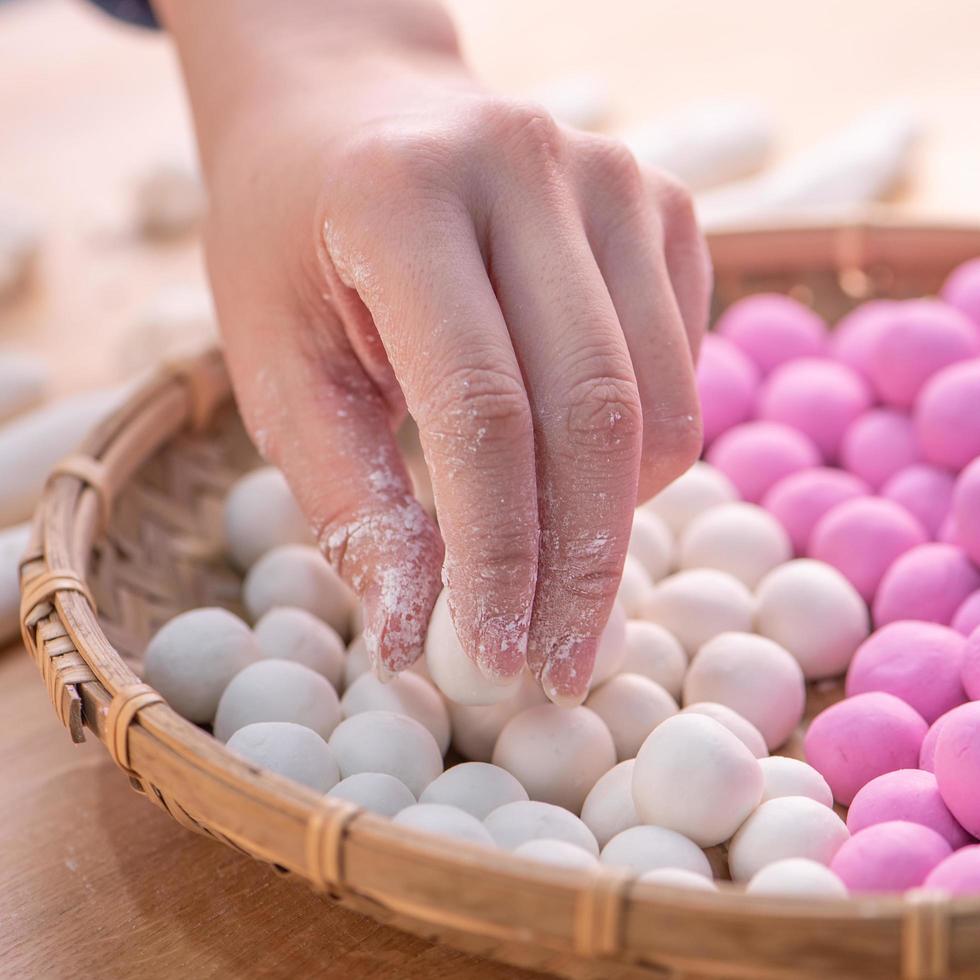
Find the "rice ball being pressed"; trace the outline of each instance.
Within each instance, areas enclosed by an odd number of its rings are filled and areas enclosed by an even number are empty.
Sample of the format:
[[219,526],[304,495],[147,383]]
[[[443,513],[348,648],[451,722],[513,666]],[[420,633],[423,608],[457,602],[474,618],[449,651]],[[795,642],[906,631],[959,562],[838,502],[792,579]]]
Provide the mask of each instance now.
[[838,802],[848,806],[860,788],[881,774],[899,769],[915,768],[927,726],[921,716],[908,704],[891,694],[882,692],[870,692],[849,697],[828,707],[814,718],[805,735],[804,748],[807,762],[823,775]]
[[632,778],[635,759],[630,759],[619,763],[599,778],[586,797],[582,807],[581,819],[593,834],[600,847],[622,831],[637,825],[640,821],[632,798]]
[[616,601],[623,609],[627,616],[634,617],[641,615],[643,609],[654,586],[653,582],[643,565],[633,555],[627,554],[624,562],[623,571],[617,593]]
[[544,838],[527,841],[514,849],[513,856],[560,866],[583,870],[594,870],[598,865],[596,858],[580,847],[562,840]]
[[750,880],[746,887],[746,894],[768,896],[845,898],[849,895],[847,888],[838,876],[825,865],[806,858],[787,858],[764,865]]
[[947,277],[940,290],[939,295],[944,302],[967,316],[976,326],[980,326],[980,259],[975,258],[962,263],[955,268]]
[[758,761],[734,735],[713,719],[700,715],[682,713],[666,720],[650,734],[638,753],[633,773],[633,798],[641,821],[677,831],[704,848],[729,839],[759,803],[764,787],[764,779]]
[[590,693],[584,705],[595,712],[605,723],[613,739],[617,757],[620,761],[634,758],[647,735],[666,718],[677,713],[678,704],[663,687],[648,678],[638,674],[620,673],[610,678]]
[[922,390],[915,408],[915,432],[925,458],[936,465],[959,471],[980,455],[980,425],[975,408],[980,398],[980,357],[945,368],[934,376]]
[[600,776],[617,764],[615,744],[607,726],[596,713],[585,707],[563,708],[550,703],[526,709],[506,723],[496,742],[492,761],[515,776],[533,800],[548,802],[578,813],[587,794]]
[[761,802],[777,798],[791,796],[806,796],[828,807],[833,807],[833,793],[823,776],[814,768],[801,760],[784,756],[770,756],[759,760],[764,776],[764,789]]
[[729,844],[728,851],[729,867],[734,881],[748,881],[761,869],[772,862],[790,858],[807,858],[827,866],[850,835],[847,826],[833,810],[805,796],[790,796],[773,799],[761,804],[741,825]]
[[241,728],[256,722],[285,721],[305,725],[326,740],[341,720],[341,709],[337,694],[326,678],[301,664],[292,661],[268,659],[258,661],[243,669],[229,682],[219,701],[214,720],[214,735],[221,741],[226,741]]
[[898,504],[881,498],[867,497],[844,502],[827,513],[814,528],[810,542],[810,556],[833,566],[847,578],[866,602],[872,602],[882,578],[895,560],[909,550],[928,541],[928,535],[918,520]]
[[619,668],[622,673],[640,674],[654,681],[666,690],[675,701],[680,698],[683,681],[688,665],[688,657],[680,643],[668,630],[658,624],[638,619],[627,620],[625,631],[625,656]]
[[768,749],[764,737],[754,725],[737,712],[725,705],[715,702],[696,702],[687,705],[682,709],[681,714],[696,714],[705,716],[718,722],[732,734],[759,760],[768,757]]
[[707,455],[708,462],[726,475],[736,488],[742,499],[752,503],[759,503],[770,489],[782,479],[794,473],[819,466],[822,460],[818,448],[808,436],[782,423],[759,420],[739,425],[720,436],[711,446]]
[[253,620],[258,620],[273,608],[287,606],[302,608],[326,622],[342,636],[348,635],[354,602],[352,594],[316,548],[308,545],[294,544],[277,547],[265,553],[250,569],[243,583],[243,598],[246,609]]
[[949,624],[961,603],[980,587],[980,573],[963,550],[955,545],[931,542],[911,549],[899,557],[884,574],[876,593],[873,608],[875,622],[878,627],[901,620],[920,620],[936,624]]
[[709,640],[720,633],[729,631],[750,632],[756,605],[752,594],[742,582],[727,573],[712,569],[692,569],[673,574],[658,584],[648,601],[643,617],[664,627],[680,642],[690,657]]
[[872,397],[867,385],[860,375],[845,365],[823,358],[805,358],[786,363],[773,371],[760,390],[757,408],[757,418],[791,426],[808,436],[815,444],[826,462],[836,462],[844,433],[853,421],[870,408]]
[[302,513],[281,471],[275,467],[269,466],[251,471],[238,479],[230,488],[224,502],[223,519],[224,536],[229,557],[240,570],[247,571],[264,554],[279,546],[289,544],[311,544],[312,536],[308,522]]
[[494,810],[507,803],[528,800],[528,794],[515,777],[505,770],[492,764],[480,762],[466,762],[451,767],[433,780],[423,791],[419,799],[419,803],[435,803],[453,805],[470,813],[482,821]]
[[952,853],[950,846],[942,836],[928,827],[905,821],[889,821],[870,826],[854,834],[838,850],[830,866],[851,892],[899,892],[922,885],[931,871]]
[[673,535],[665,521],[650,509],[638,509],[634,514],[628,549],[628,553],[639,561],[653,581],[658,581],[670,572],[674,554],[674,542]]
[[432,803],[419,803],[407,807],[394,816],[393,822],[397,825],[440,836],[487,846],[493,846],[493,839],[481,821],[468,812],[454,806]]
[[200,724],[210,723],[213,719],[223,692],[235,675],[262,657],[259,645],[247,624],[226,610],[214,607],[205,607],[181,613],[166,623],[151,639],[144,656],[143,679],[163,696],[173,709],[187,720]]
[[881,488],[881,496],[902,506],[922,523],[927,532],[935,538],[952,511],[955,476],[944,469],[928,463],[919,463],[907,467],[894,474]]
[[946,720],[938,736],[935,753],[935,774],[943,800],[958,822],[974,837],[980,837],[980,702],[974,701],[954,709]]
[[870,494],[870,488],[862,479],[843,470],[826,467],[818,467],[792,474],[779,481],[763,497],[762,506],[780,522],[787,533],[795,553],[800,556],[806,554],[812,530],[826,513],[840,503]]
[[980,565],[980,457],[961,472],[955,486],[952,512],[956,527],[958,541],[962,544],[964,551],[975,564]]
[[345,692],[341,700],[341,708],[346,718],[365,711],[384,710],[414,718],[432,734],[442,754],[447,751],[450,743],[450,721],[446,705],[433,686],[421,677],[407,671],[384,682],[371,673],[362,675]]
[[605,627],[600,635],[590,682],[591,687],[598,686],[621,669],[622,662],[625,657],[625,635],[627,618],[624,610],[618,603],[614,603]]
[[448,602],[448,590],[443,590],[436,601],[430,620],[425,643],[425,656],[427,668],[434,684],[447,698],[458,704],[477,706],[489,705],[512,698],[516,693],[521,683],[520,675],[508,682],[500,683],[487,678],[465,652],[460,642],[452,620]]
[[284,606],[271,609],[255,624],[254,633],[263,657],[295,661],[325,676],[335,688],[339,687],[345,671],[345,650],[343,642],[337,631],[305,609]]
[[339,770],[327,743],[319,734],[307,727],[289,722],[258,722],[239,728],[226,742],[227,747],[250,762],[307,786],[319,792],[326,792],[339,781]]
[[701,409],[704,444],[708,445],[721,434],[736,425],[749,420],[754,412],[760,374],[754,363],[737,347],[724,337],[712,332],[704,335],[698,357],[696,374],[697,388]]
[[843,317],[832,331],[830,338],[830,353],[832,358],[856,371],[866,380],[870,379],[871,365],[878,339],[887,328],[896,305],[896,301],[879,299],[865,302]]
[[663,519],[675,536],[679,536],[694,518],[710,508],[740,499],[738,492],[728,477],[704,461],[696,461],[692,467],[643,505],[643,509],[651,511]]
[[561,840],[581,848],[598,858],[599,849],[593,834],[579,818],[565,808],[539,801],[529,800],[505,804],[490,813],[484,820],[484,824],[498,846],[511,850],[530,840],[545,838]]
[[920,461],[921,454],[912,419],[904,412],[881,408],[868,411],[854,421],[844,434],[840,449],[840,464],[876,491],[890,479],[902,470]]
[[377,772],[358,772],[341,780],[328,791],[327,797],[345,800],[385,817],[392,817],[406,808],[416,803],[416,798],[401,780],[387,773]]
[[903,769],[883,774],[870,781],[857,792],[848,810],[847,825],[852,835],[869,826],[891,820],[904,820],[930,827],[944,837],[953,849],[964,846],[973,840],[957,822],[943,801],[935,774],[917,769]]
[[857,651],[848,670],[845,691],[848,697],[874,691],[884,691],[897,697],[912,707],[929,725],[948,710],[968,699],[960,678],[966,647],[966,639],[951,628],[935,623],[904,620],[890,623],[873,633]]
[[953,896],[975,896],[980,894],[980,845],[974,844],[958,850],[935,866],[924,881],[924,888],[931,890],[939,890]]
[[721,316],[717,325],[717,332],[741,349],[756,365],[764,376],[781,364],[801,358],[818,357],[825,354],[828,346],[828,327],[819,315],[793,298],[780,294],[754,294],[733,303]]
[[787,563],[769,573],[756,589],[755,631],[776,642],[796,659],[808,680],[832,677],[844,672],[858,646],[868,636],[870,625],[867,607],[855,588],[836,568],[818,561],[799,559]]
[[701,515],[689,524],[680,540],[679,549],[679,564],[682,569],[712,568],[731,574],[752,590],[767,572],[792,558],[792,545],[788,536],[779,522],[762,508],[752,504],[737,502],[715,508]]
[[328,741],[344,778],[363,772],[376,772],[387,773],[401,780],[416,798],[443,771],[441,754],[437,744],[429,731],[414,719],[379,709],[357,714],[339,723]]
[[711,867],[702,849],[681,834],[661,826],[640,825],[624,830],[611,839],[603,848],[600,855],[600,862],[607,866],[627,868],[637,874],[664,868],[678,868],[700,874],[709,880],[712,876]]
[[679,868],[658,868],[643,873],[636,879],[640,882],[698,891],[717,892],[718,888],[713,881],[698,873]]
[[754,725],[762,735],[769,750],[784,744],[803,718],[806,696],[804,675],[798,663],[787,651],[772,640],[749,633],[730,632],[717,635],[701,648],[691,662],[684,684],[684,699],[686,703],[715,702],[731,708]]

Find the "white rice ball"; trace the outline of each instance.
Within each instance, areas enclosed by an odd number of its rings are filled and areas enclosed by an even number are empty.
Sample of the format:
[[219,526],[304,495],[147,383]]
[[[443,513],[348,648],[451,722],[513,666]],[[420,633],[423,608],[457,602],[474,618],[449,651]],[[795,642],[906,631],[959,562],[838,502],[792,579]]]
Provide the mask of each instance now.
[[347,648],[346,657],[344,666],[343,687],[345,691],[350,688],[357,679],[365,674],[371,673],[371,665],[363,633],[359,633],[350,643]]
[[800,664],[805,677],[810,680],[832,677],[844,672],[857,648],[870,633],[869,610],[859,594],[845,577],[830,565],[812,559],[797,559],[776,568],[761,581],[756,591],[755,631],[778,643],[791,653]]
[[678,640],[666,629],[658,624],[638,619],[629,619],[626,624],[625,635],[625,656],[620,666],[621,672],[643,675],[658,683],[676,700],[680,698],[684,679],[688,666],[688,657]]
[[623,570],[617,594],[617,603],[622,606],[628,617],[635,617],[640,616],[655,585],[646,570],[638,560],[628,553],[624,562]]
[[349,801],[369,811],[387,817],[393,817],[399,812],[416,803],[416,799],[408,788],[401,780],[387,773],[373,772],[359,772],[343,779],[330,789],[326,796]]
[[507,722],[497,739],[492,762],[514,775],[527,791],[530,799],[552,803],[578,814],[588,792],[600,776],[616,764],[616,751],[612,736],[600,717],[586,707],[562,708],[551,703],[527,709]]
[[410,806],[399,812],[393,819],[394,824],[433,834],[487,846],[494,846],[494,840],[482,822],[469,813],[455,806],[433,803],[419,803]]
[[254,633],[264,658],[296,661],[323,675],[337,689],[340,685],[345,667],[345,650],[343,642],[337,631],[305,609],[284,606],[271,609],[255,624]]
[[759,760],[764,775],[765,785],[761,802],[781,797],[792,796],[806,796],[828,807],[833,807],[833,794],[824,777],[815,769],[803,761],[783,756],[772,756]]
[[702,847],[709,847],[727,840],[757,806],[763,790],[763,776],[757,760],[740,741],[718,722],[699,714],[681,713],[661,723],[649,736],[638,753],[633,773],[632,790],[637,812],[643,822],[673,829]]
[[594,688],[601,684],[619,670],[625,655],[625,645],[626,613],[617,601],[613,606],[606,624],[600,635],[590,685]]
[[828,867],[807,858],[788,858],[768,864],[756,872],[745,888],[747,894],[768,896],[847,898],[848,891],[842,880]]
[[585,870],[594,870],[598,865],[596,858],[580,847],[562,840],[545,838],[526,841],[513,850],[514,855],[534,861],[538,861],[559,866]]
[[581,819],[593,834],[601,847],[622,831],[639,824],[640,820],[635,808],[632,793],[632,781],[635,759],[630,759],[619,763],[599,778],[588,794],[582,806]]
[[303,725],[318,733],[324,739],[328,738],[341,719],[341,710],[336,691],[323,676],[296,662],[269,659],[258,661],[239,672],[227,686],[219,702],[214,721],[214,735],[221,741],[226,741],[241,728],[256,722],[285,721]]
[[691,521],[703,512],[720,505],[739,500],[739,495],[735,487],[723,473],[704,461],[696,461],[690,469],[679,477],[643,506],[662,518],[675,536],[680,536]]
[[743,583],[727,573],[711,569],[693,569],[677,573],[661,581],[650,595],[643,617],[661,625],[677,638],[689,656],[693,656],[701,646],[720,633],[732,631],[751,632],[755,603],[751,593]]
[[705,877],[701,874],[680,868],[659,868],[645,872],[636,879],[641,882],[698,891],[717,892],[718,888],[714,881]]
[[749,633],[726,632],[718,635],[704,645],[692,659],[683,687],[685,703],[717,702],[731,708],[755,726],[762,735],[769,750],[785,743],[803,718],[806,699],[805,679],[798,663],[788,652],[772,640]]
[[637,874],[664,868],[679,868],[702,875],[708,879],[712,878],[711,867],[705,854],[694,842],[676,831],[660,826],[639,825],[620,832],[603,847],[599,860],[604,865],[627,868]]
[[345,692],[341,701],[341,709],[346,718],[366,711],[383,710],[405,715],[421,723],[433,736],[442,754],[447,751],[450,743],[450,723],[447,708],[434,687],[421,677],[406,671],[382,683],[372,672],[360,676]]
[[635,511],[628,547],[628,553],[637,559],[654,582],[658,581],[668,574],[673,564],[675,545],[672,532],[663,519],[651,510],[639,509]]
[[307,786],[319,792],[326,792],[339,781],[339,769],[327,742],[309,727],[288,722],[258,722],[240,728],[227,740],[226,747],[252,763]]
[[529,800],[505,804],[490,813],[483,822],[498,845],[511,851],[527,841],[544,838],[561,840],[579,847],[596,857],[600,854],[597,843],[591,832],[579,818],[564,808],[539,801]]
[[205,607],[182,613],[167,622],[151,639],[144,656],[143,679],[163,696],[174,710],[183,717],[198,724],[210,723],[214,718],[221,696],[232,679],[243,669],[261,658],[259,645],[247,624],[226,610],[215,607]]
[[716,721],[738,738],[758,760],[769,756],[768,749],[764,737],[754,725],[731,708],[714,702],[697,702],[683,707],[681,714],[697,714],[706,716]]
[[450,767],[427,786],[420,796],[419,803],[436,803],[453,805],[467,811],[480,820],[484,819],[490,812],[507,803],[528,800],[528,794],[514,776],[498,766],[482,762],[467,762]]
[[342,636],[348,635],[353,600],[353,596],[319,551],[314,546],[294,544],[275,548],[262,556],[250,569],[243,584],[243,598],[246,609],[253,620],[259,619],[272,609],[281,606],[292,606],[304,609],[326,622]]
[[312,534],[308,522],[302,513],[281,471],[274,467],[268,466],[251,471],[233,483],[225,499],[223,514],[224,537],[229,557],[240,570],[247,571],[262,555],[284,544],[312,544]]
[[605,723],[613,739],[618,760],[622,761],[634,758],[644,740],[664,719],[677,713],[678,705],[662,686],[639,674],[620,673],[606,681],[589,695],[585,706],[595,712]]
[[442,771],[442,755],[437,744],[429,731],[415,719],[381,710],[374,710],[360,713],[344,720],[336,728],[328,741],[344,778],[360,772],[380,772],[395,776],[403,782],[416,798]]
[[687,526],[679,543],[679,566],[684,569],[701,568],[712,568],[731,574],[752,590],[767,572],[792,558],[793,552],[791,541],[782,525],[763,508],[747,502],[734,502],[715,507],[701,514]]
[[806,858],[828,866],[840,847],[850,835],[846,826],[833,810],[807,797],[798,796],[772,799],[760,805],[745,821],[731,840],[728,850],[729,866],[733,880],[745,882],[752,878],[760,869],[773,862],[787,858]]

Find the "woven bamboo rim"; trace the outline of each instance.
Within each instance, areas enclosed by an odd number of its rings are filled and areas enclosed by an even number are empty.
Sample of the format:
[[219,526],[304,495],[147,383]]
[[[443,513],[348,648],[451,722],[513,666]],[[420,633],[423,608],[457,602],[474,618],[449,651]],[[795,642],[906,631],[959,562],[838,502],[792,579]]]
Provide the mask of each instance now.
[[[312,887],[376,918],[484,955],[572,977],[737,976],[934,978],[980,976],[980,900],[949,901],[935,894],[819,902],[746,897],[731,890],[714,895],[638,883],[629,875],[607,869],[591,874],[530,864],[510,856],[413,832],[246,764],[199,728],[182,719],[138,676],[135,665],[152,630],[180,609],[219,602],[235,609],[238,581],[221,561],[214,530],[223,489],[252,458],[237,421],[221,356],[213,352],[168,367],[142,388],[53,473],[37,511],[32,540],[21,566],[23,640],[43,677],[56,712],[76,742],[92,731],[137,789],[181,824],[307,880]],[[832,316],[871,295],[915,295],[934,290],[951,266],[980,252],[980,228],[875,224],[729,232],[712,238],[719,303],[749,292],[771,288],[798,293]]]

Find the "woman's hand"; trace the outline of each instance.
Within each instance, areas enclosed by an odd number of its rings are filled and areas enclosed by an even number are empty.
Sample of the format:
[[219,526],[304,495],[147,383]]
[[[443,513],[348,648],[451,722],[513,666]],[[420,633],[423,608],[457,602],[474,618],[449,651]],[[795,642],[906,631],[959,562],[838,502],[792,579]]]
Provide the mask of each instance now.
[[[385,670],[402,670],[419,657],[442,570],[459,639],[486,675],[505,680],[528,663],[553,701],[577,703],[587,691],[598,639],[615,597],[635,506],[690,466],[701,449],[693,360],[707,317],[710,267],[686,192],[661,175],[645,172],[615,140],[563,129],[538,107],[489,95],[465,72],[450,24],[438,8],[412,0],[264,3],[253,0],[164,0],[162,12],[178,41],[194,109],[212,203],[205,246],[234,385],[245,421],[260,451],[285,472],[327,555],[364,603],[366,639]],[[415,499],[391,432],[407,408],[417,422],[432,481],[442,537]]]

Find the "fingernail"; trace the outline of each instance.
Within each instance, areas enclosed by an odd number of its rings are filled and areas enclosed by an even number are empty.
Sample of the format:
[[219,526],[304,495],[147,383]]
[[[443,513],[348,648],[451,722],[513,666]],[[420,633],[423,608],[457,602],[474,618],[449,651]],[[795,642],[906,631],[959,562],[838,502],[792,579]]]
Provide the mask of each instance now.
[[482,674],[495,685],[504,686],[511,684],[520,673],[526,661],[529,614],[517,616],[495,616],[484,619],[477,629],[477,647],[475,661]]
[[596,639],[566,639],[552,645],[540,678],[543,691],[550,701],[562,707],[573,707],[581,704],[588,695],[597,646]]
[[371,588],[364,597],[364,640],[373,671],[381,681],[386,682],[396,674],[410,667],[421,656],[426,626],[416,623],[417,614],[411,609],[391,608],[382,598],[377,589]]

